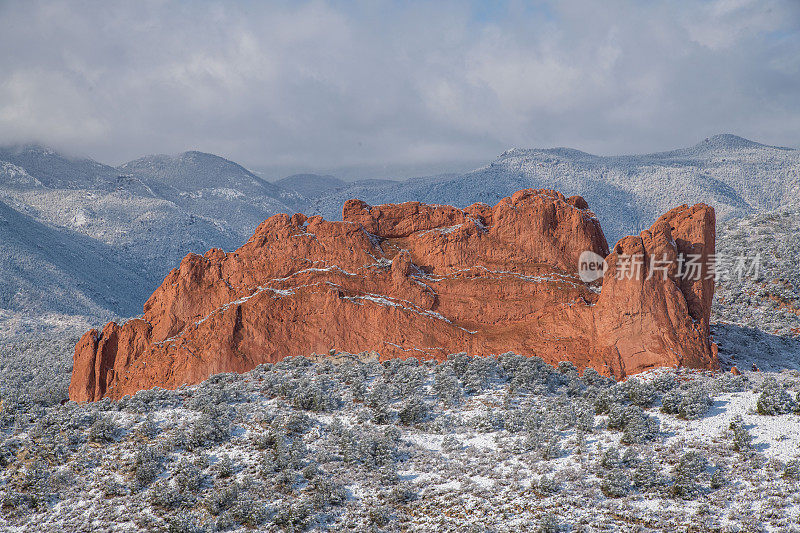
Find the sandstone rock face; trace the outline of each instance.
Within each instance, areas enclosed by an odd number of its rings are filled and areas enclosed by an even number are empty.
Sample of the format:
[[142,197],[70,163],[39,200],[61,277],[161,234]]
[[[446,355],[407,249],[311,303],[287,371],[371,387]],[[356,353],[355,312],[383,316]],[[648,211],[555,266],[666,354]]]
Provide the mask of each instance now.
[[[454,351],[483,355],[511,352],[542,357],[546,362],[570,361],[620,378],[654,366],[673,365],[708,368],[717,366],[715,347],[709,338],[709,318],[714,280],[687,280],[679,274],[680,253],[695,253],[706,259],[714,253],[714,209],[702,204],[674,208],[640,236],[623,238],[610,253],[598,221],[582,197],[566,197],[552,190],[521,190],[493,207],[478,203],[467,208],[411,203],[375,206],[353,199],[344,204],[341,223],[301,215],[275,215],[261,224],[247,243],[230,254],[214,248],[202,256],[189,254],[145,303],[143,317],[85,333],[76,347],[69,397],[76,401],[91,401],[106,397],[114,399],[156,386],[171,388],[199,382],[216,372],[244,372],[263,362],[275,362],[288,356],[319,354],[332,350],[379,353],[381,359],[414,357],[441,360]],[[577,275],[579,256],[587,249],[608,259],[603,280],[585,284]],[[624,261],[632,257],[646,266],[667,263],[663,276],[620,277]]]

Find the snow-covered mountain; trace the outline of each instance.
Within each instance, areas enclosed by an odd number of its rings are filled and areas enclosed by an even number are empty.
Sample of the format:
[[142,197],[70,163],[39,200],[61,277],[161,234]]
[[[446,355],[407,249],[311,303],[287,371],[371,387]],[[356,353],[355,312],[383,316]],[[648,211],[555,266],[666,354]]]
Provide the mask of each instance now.
[[649,227],[660,214],[679,204],[705,202],[715,207],[720,220],[800,202],[800,151],[764,145],[732,135],[717,135],[688,148],[643,155],[599,156],[568,148],[508,150],[488,165],[471,172],[447,179],[419,179],[380,189],[345,190],[315,202],[315,210],[327,217],[339,218],[344,197],[359,193],[367,203],[395,202],[413,200],[464,206],[480,201],[492,204],[520,189],[529,187],[557,189],[567,195],[582,195],[598,215],[610,244],[626,235]]
[[[259,178],[237,164],[210,154],[189,152],[176,156],[149,156],[124,165],[116,169],[88,159],[70,158],[51,149],[35,145],[0,148],[0,198],[6,209],[38,225],[38,232],[23,231],[27,224],[16,224],[15,239],[0,239],[0,251],[8,260],[0,264],[4,298],[0,296],[0,309],[63,312],[105,317],[109,313],[126,315],[140,313],[143,301],[187,252],[202,253],[212,247],[234,250],[251,235],[256,226],[266,218],[278,212],[293,212],[303,200],[297,193],[284,190]],[[67,265],[51,277],[58,291],[38,291],[43,286],[34,269],[18,267],[49,260],[34,253],[49,241],[60,242],[59,255],[71,248],[94,264],[90,270],[72,269]],[[137,272],[135,290],[122,289],[113,294],[104,281],[129,272]],[[107,301],[73,296],[85,290],[88,283],[107,296]],[[105,253],[113,250],[114,260],[94,261],[97,251],[83,249],[93,246]],[[47,233],[50,237],[43,239],[39,233]],[[26,307],[15,302],[28,301]]]
[[[136,314],[153,288],[139,271],[126,265],[114,248],[88,236],[73,231],[46,226],[0,202],[0,309],[36,314],[55,313],[104,317],[114,314],[124,316]],[[112,290],[119,285],[120,290]]]
[[[114,168],[87,158],[73,157],[62,154],[50,148],[35,144],[25,144],[23,145],[0,146],[0,161],[12,164],[34,177],[43,186],[50,188],[73,189],[107,189],[112,186],[118,173]],[[0,177],[0,186],[5,186],[6,182]],[[0,171],[0,176],[5,172]]]
[[266,196],[278,199],[283,196],[291,200],[292,196],[279,187],[262,179],[238,164],[215,155],[196,151],[188,151],[175,156],[163,155],[150,155],[126,163],[118,167],[118,172],[123,175],[132,175],[178,191],[193,192],[207,190],[230,189],[249,195]]
[[40,181],[32,176],[23,168],[7,161],[0,161],[0,187],[4,188],[15,189],[43,188],[44,186]]
[[118,170],[130,184],[140,182],[153,196],[167,201],[183,212],[213,226],[220,236],[205,239],[226,250],[236,248],[250,236],[255,228],[266,218],[280,212],[293,212],[302,210],[306,200],[296,192],[284,189],[260,178],[240,165],[215,155],[194,151],[173,156],[159,155],[143,157],[120,166]]
[[329,202],[338,200],[341,194],[352,194],[364,189],[380,189],[403,183],[395,180],[381,179],[362,179],[348,182],[329,175],[307,174],[295,174],[273,182],[278,186],[288,191],[295,191],[306,199],[306,210],[317,201]]

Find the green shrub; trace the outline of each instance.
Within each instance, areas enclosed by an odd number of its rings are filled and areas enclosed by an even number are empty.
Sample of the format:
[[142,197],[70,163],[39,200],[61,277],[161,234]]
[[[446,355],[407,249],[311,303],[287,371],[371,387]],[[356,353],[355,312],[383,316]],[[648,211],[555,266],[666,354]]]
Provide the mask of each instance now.
[[627,473],[622,468],[612,468],[605,475],[601,483],[601,491],[608,497],[617,498],[627,495],[630,489],[630,481]]
[[762,415],[778,415],[790,413],[797,409],[797,405],[788,392],[781,387],[774,378],[768,378],[763,385],[762,391],[757,401],[757,412]]
[[140,447],[134,456],[133,471],[135,486],[138,489],[144,488],[154,481],[160,474],[163,470],[163,455],[154,449],[147,447]]
[[230,436],[231,424],[230,420],[227,414],[218,413],[217,415],[203,414],[193,423],[186,437],[186,446],[188,450],[193,450],[205,448],[228,440]]
[[650,457],[646,457],[637,465],[633,473],[633,483],[636,488],[644,492],[653,490],[663,485],[663,477],[657,464]]
[[713,402],[704,387],[697,385],[685,391],[673,390],[666,393],[662,398],[662,411],[669,414],[676,414],[681,418],[689,420],[700,419],[705,415],[713,404]]
[[428,415],[428,409],[425,403],[417,396],[413,396],[405,402],[403,406],[398,412],[398,420],[404,425],[412,425],[420,422],[426,419]]
[[642,408],[647,408],[652,406],[657,399],[657,392],[654,386],[648,383],[635,379],[631,379],[623,384],[623,389],[626,393],[628,398],[631,403]]
[[752,437],[745,427],[741,415],[735,415],[731,421],[729,427],[732,433],[733,439],[733,449],[740,452],[746,452],[752,449]]
[[554,494],[558,492],[560,488],[559,484],[554,478],[543,475],[536,481],[535,488],[536,492],[542,495],[550,495]]
[[538,533],[559,533],[563,530],[556,516],[550,513],[546,513],[540,518],[538,523],[537,528]]
[[697,481],[698,476],[706,470],[708,466],[708,461],[700,452],[694,451],[689,451],[681,456],[679,463],[675,468],[673,484],[670,491],[673,496],[687,498],[696,492],[699,488]]
[[609,448],[602,454],[600,463],[603,468],[607,469],[611,469],[619,467],[621,463],[621,459],[617,448],[613,446]]
[[234,483],[223,487],[215,488],[206,500],[206,507],[211,514],[216,516],[232,507],[239,500],[239,488],[238,484]]
[[100,415],[91,426],[89,430],[88,440],[91,442],[105,443],[113,441],[117,429],[113,422],[109,417]]
[[783,476],[786,479],[795,481],[800,479],[800,459],[794,459],[787,462],[784,469]]
[[626,444],[638,444],[655,440],[658,436],[660,432],[660,421],[656,418],[643,413],[637,413],[627,424],[624,429],[621,441]]

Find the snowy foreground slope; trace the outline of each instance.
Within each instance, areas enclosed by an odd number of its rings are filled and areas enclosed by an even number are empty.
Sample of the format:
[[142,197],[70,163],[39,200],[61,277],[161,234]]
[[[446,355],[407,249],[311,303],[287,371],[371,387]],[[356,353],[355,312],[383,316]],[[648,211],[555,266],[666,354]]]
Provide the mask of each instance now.
[[[709,374],[662,369],[618,384],[591,371],[580,377],[569,364],[556,369],[535,360],[510,355],[473,359],[456,355],[445,364],[421,364],[413,360],[379,364],[366,355],[339,354],[334,363],[294,358],[240,375],[220,374],[197,386],[172,391],[152,390],[115,402],[57,405],[58,393],[14,394],[3,384],[0,490],[3,530],[80,531],[110,530],[243,531],[256,527],[263,530],[570,531],[792,531],[800,518],[800,441],[800,415],[794,413],[800,373]],[[27,357],[65,349],[45,342],[18,348]],[[47,377],[63,391],[67,372],[57,368]]]

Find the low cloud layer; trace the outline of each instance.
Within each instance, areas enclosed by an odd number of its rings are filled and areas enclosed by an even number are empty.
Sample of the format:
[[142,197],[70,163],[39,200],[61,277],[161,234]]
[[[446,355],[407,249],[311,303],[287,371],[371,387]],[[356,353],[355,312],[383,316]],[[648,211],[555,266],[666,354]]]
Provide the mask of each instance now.
[[317,168],[401,163],[417,165],[489,159],[509,147],[570,146],[597,153],[635,153],[688,145],[714,133],[730,132],[771,144],[800,146],[800,4],[794,0],[643,1],[510,2],[499,7],[489,3],[295,2],[0,2],[0,139],[2,143],[36,140],[115,164],[146,153],[173,153],[189,149],[208,150],[251,165]]

